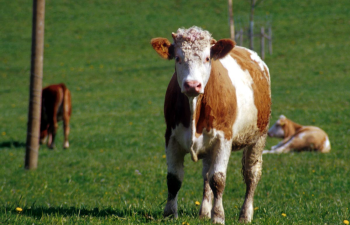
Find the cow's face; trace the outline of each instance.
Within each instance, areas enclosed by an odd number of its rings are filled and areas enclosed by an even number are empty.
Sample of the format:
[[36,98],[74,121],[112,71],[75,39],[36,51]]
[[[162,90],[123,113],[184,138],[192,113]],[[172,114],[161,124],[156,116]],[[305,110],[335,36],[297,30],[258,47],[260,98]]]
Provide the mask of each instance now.
[[286,117],[282,115],[280,117],[273,126],[269,129],[268,134],[268,136],[272,137],[283,138],[284,138],[285,134],[284,129],[285,124],[286,126]]
[[195,97],[204,92],[205,87],[209,79],[211,70],[211,60],[219,59],[224,57],[231,51],[235,44],[232,40],[226,39],[220,40],[217,42],[213,39],[208,31],[205,31],[197,27],[192,27],[188,29],[180,29],[175,33],[171,34],[175,43],[171,44],[166,38],[156,38],[152,39],[151,43],[153,47],[163,58],[170,59],[175,59],[175,68],[177,75],[177,80],[182,92],[189,97]]
[[211,69],[210,46],[208,42],[207,46],[203,46],[203,49],[195,51],[189,50],[181,46],[175,47],[174,53],[175,63],[175,68],[176,70],[178,83],[181,89],[181,92],[190,97],[194,97],[204,92],[204,88],[208,81],[210,74]]

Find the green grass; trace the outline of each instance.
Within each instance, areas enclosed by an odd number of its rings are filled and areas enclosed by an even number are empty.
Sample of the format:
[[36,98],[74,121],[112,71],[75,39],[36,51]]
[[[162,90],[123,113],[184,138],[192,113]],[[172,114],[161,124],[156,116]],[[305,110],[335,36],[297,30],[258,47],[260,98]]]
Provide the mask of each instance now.
[[[32,1],[0,1],[0,162],[0,223],[9,224],[178,224],[185,222],[192,224],[210,224],[210,221],[198,221],[198,208],[194,201],[201,201],[202,190],[201,163],[194,163],[186,156],[184,182],[179,194],[179,220],[162,219],[162,212],[166,198],[166,161],[164,157],[164,133],[163,104],[166,87],[173,72],[173,62],[162,60],[149,45],[150,38],[161,36],[169,38],[179,27],[200,26],[210,31],[216,39],[228,37],[227,1],[153,1],[149,0],[139,1],[81,1],[46,1],[44,80],[43,85],[65,82],[72,92],[73,112],[71,123],[70,148],[63,151],[62,125],[57,136],[56,150],[52,151],[43,145],[40,149],[38,169],[34,171],[23,170],[24,163],[29,85]],[[345,219],[350,220],[349,148],[350,122],[349,108],[350,100],[350,37],[350,17],[348,1],[313,0],[307,1],[267,0],[256,9],[256,18],[271,18],[273,29],[273,55],[267,55],[266,61],[271,73],[273,106],[271,122],[274,122],[281,113],[301,124],[319,126],[329,134],[332,146],[331,154],[302,153],[264,156],[263,176],[255,195],[255,212],[253,224],[342,224]],[[243,202],[245,188],[240,172],[241,151],[231,155],[224,198],[224,204],[227,224],[238,224],[239,209]],[[249,1],[234,1],[234,14],[240,18],[248,18]],[[266,149],[276,144],[280,140],[268,139]],[[22,207],[22,212],[16,212],[16,207]]]

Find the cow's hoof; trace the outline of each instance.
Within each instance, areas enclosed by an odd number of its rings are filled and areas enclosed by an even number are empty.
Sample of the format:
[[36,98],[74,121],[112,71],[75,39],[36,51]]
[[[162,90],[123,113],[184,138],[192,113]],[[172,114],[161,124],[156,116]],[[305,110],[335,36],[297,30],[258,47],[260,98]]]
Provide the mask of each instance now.
[[212,223],[217,224],[225,224],[225,219],[221,217],[213,217],[212,222]]
[[178,218],[178,214],[177,213],[175,214],[171,212],[170,213],[168,212],[164,212],[163,215],[164,218],[172,218],[177,219]]
[[64,149],[68,149],[69,148],[69,144],[70,143],[66,142],[63,147]]
[[240,217],[239,220],[240,223],[249,223],[252,221],[248,218],[244,217]]

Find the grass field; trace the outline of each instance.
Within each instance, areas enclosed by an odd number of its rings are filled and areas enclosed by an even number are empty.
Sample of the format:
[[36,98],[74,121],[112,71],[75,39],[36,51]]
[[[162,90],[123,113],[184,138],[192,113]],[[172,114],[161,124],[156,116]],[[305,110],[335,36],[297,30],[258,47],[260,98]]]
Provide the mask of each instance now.
[[[65,82],[72,92],[73,112],[71,123],[70,148],[63,151],[63,131],[60,125],[54,152],[45,146],[40,147],[38,170],[32,171],[23,170],[24,162],[29,88],[32,6],[30,1],[0,1],[0,224],[202,224],[210,224],[210,221],[200,221],[197,216],[199,208],[194,202],[201,201],[202,190],[201,163],[194,163],[186,156],[184,182],[179,194],[179,220],[163,219],[162,214],[167,194],[166,179],[166,160],[164,156],[164,130],[163,107],[165,91],[173,71],[173,62],[164,61],[154,52],[149,43],[151,38],[160,36],[169,38],[180,27],[200,26],[210,31],[216,39],[229,37],[227,1],[194,1],[106,0],[46,1],[44,85],[61,82]],[[332,149],[330,154],[301,153],[264,156],[263,175],[255,194],[255,211],[253,224],[343,224],[343,220],[350,220],[350,151],[350,87],[350,5],[348,0],[311,0],[307,1],[285,0],[266,0],[256,8],[257,23],[264,23],[263,18],[271,19],[273,30],[273,55],[267,55],[266,61],[271,73],[273,105],[271,123],[282,114],[302,124],[319,126],[329,134]],[[238,224],[239,210],[243,202],[245,188],[240,172],[242,151],[231,154],[224,198],[224,204],[227,224]],[[249,1],[234,1],[234,14],[239,18],[248,18]],[[268,139],[266,149],[276,144],[279,140]],[[16,207],[22,208],[23,212],[17,212]]]

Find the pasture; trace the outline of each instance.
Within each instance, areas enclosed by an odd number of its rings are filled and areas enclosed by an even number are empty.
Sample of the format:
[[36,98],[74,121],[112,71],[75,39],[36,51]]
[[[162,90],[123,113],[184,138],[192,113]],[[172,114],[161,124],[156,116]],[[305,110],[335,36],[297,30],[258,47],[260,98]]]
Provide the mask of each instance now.
[[[30,68],[32,1],[0,1],[0,223],[11,224],[210,224],[210,221],[199,221],[197,201],[201,202],[202,190],[201,162],[194,163],[187,154],[185,161],[185,178],[179,194],[179,220],[164,219],[162,215],[167,195],[166,178],[167,172],[165,154],[163,106],[166,87],[173,73],[174,63],[161,59],[149,44],[151,37],[171,37],[171,33],[182,27],[199,26],[210,31],[217,40],[229,36],[227,1],[153,1],[149,0],[113,1],[106,0],[46,1],[45,27],[44,74],[43,85],[64,82],[71,91],[73,108],[71,121],[70,148],[63,151],[63,130],[61,122],[56,139],[56,150],[50,150],[45,146],[40,147],[38,169],[34,171],[23,170],[24,165]],[[281,113],[301,124],[318,126],[328,132],[332,147],[330,154],[318,154],[307,152],[296,154],[264,155],[263,174],[255,194],[253,224],[343,224],[343,220],[350,220],[350,116],[349,112],[350,102],[350,3],[346,0],[311,0],[307,1],[265,0],[255,11],[257,18],[272,17],[273,37],[273,55],[266,54],[266,62],[270,69],[272,88],[272,108],[271,125]],[[223,201],[227,224],[238,224],[239,210],[243,202],[245,189],[240,171],[242,151],[232,153],[228,168],[226,186]],[[248,17],[249,1],[233,1],[235,16]],[[266,150],[281,140],[268,138]],[[21,208],[21,212],[16,211],[17,206]]]

